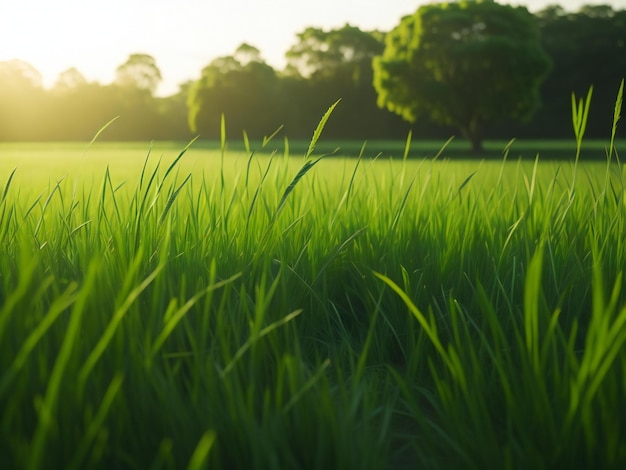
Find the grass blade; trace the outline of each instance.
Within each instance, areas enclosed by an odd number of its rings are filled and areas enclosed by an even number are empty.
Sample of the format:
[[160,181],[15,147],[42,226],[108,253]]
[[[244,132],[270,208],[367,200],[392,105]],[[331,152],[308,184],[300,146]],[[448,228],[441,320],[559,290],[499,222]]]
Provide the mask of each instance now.
[[331,105],[322,117],[319,123],[314,132],[307,151],[305,155],[305,159],[308,159],[312,154],[315,148],[323,130],[326,124],[332,113],[341,100],[337,100],[333,105]]

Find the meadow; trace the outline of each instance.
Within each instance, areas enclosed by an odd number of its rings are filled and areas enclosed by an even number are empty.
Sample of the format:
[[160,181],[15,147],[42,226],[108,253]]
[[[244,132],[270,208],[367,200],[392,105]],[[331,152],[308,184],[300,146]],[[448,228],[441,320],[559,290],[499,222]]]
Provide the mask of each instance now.
[[402,143],[397,157],[371,155],[367,146],[348,157],[340,151],[328,158],[319,138],[324,118],[308,147],[295,150],[275,140],[229,148],[225,139],[215,148],[166,144],[2,144],[0,155],[0,468],[191,468],[354,469],[409,468],[622,468],[626,463],[626,299],[623,271],[626,261],[626,177],[613,140],[598,148],[603,158],[589,162],[575,159],[582,137],[573,143],[569,161],[522,157],[504,143],[500,159],[448,159],[444,150],[428,156]]

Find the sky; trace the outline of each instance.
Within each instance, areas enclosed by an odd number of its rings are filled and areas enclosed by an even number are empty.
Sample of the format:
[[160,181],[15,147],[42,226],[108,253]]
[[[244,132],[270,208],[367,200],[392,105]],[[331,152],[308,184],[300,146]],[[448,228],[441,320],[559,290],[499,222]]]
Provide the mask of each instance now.
[[[239,45],[245,42],[258,48],[267,62],[278,70],[285,66],[285,52],[297,41],[296,34],[311,26],[326,29],[338,28],[348,23],[362,29],[388,31],[398,24],[402,16],[412,13],[422,4],[431,2],[423,0],[203,0],[0,0],[0,61],[18,59],[28,62],[42,74],[45,86],[52,86],[61,72],[75,66],[90,82],[111,83],[116,69],[133,53],[146,53],[154,57],[164,79],[156,93],[165,96],[176,92],[180,83],[198,78],[201,70],[215,58],[232,54]],[[537,11],[549,4],[559,3],[568,10],[575,11],[583,4],[609,4],[618,9],[626,9],[626,0],[502,0],[499,2],[525,6],[531,11]]]

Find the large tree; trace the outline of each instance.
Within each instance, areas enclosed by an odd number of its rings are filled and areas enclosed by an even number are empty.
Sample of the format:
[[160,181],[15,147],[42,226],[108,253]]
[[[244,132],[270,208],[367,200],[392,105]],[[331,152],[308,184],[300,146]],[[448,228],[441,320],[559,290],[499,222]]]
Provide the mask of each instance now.
[[582,6],[577,12],[569,12],[557,6],[550,6],[536,14],[544,48],[553,60],[553,68],[542,87],[542,101],[544,105],[541,113],[533,120],[534,134],[543,137],[572,137],[571,118],[571,93],[581,96],[586,94],[589,87],[593,85],[593,99],[586,133],[587,137],[602,138],[607,137],[612,121],[616,94],[621,81],[626,75],[626,10],[614,10],[608,5]]
[[54,86],[54,90],[61,92],[72,90],[87,85],[88,83],[85,77],[78,69],[72,67],[67,69],[60,73]]
[[45,99],[45,92],[42,86],[42,76],[31,64],[16,59],[8,61],[0,61],[0,140],[29,140],[38,135],[42,127],[42,105]]
[[129,56],[125,63],[121,64],[116,71],[115,83],[122,86],[131,87],[141,90],[148,91],[151,95],[155,92],[162,79],[161,73],[154,58],[150,55],[141,53],[136,53]]
[[193,83],[189,89],[188,102],[189,113],[188,117],[190,129],[207,137],[219,137],[221,115],[225,116],[229,134],[240,134],[244,131],[253,138],[259,138],[272,133],[280,124],[277,114],[276,104],[278,97],[278,78],[273,68],[265,63],[257,49],[247,44],[241,44],[233,56],[220,57],[214,60],[202,70],[200,79]]
[[401,115],[411,122],[424,113],[437,123],[457,127],[470,142],[474,151],[481,152],[485,130],[489,124],[502,119],[528,119],[539,105],[539,88],[550,67],[550,60],[541,47],[536,21],[526,8],[504,5],[488,0],[424,5],[415,14],[404,17],[398,26],[387,35],[385,49],[382,55],[374,59],[374,84],[378,94],[378,105]]
[[342,101],[325,131],[326,136],[341,138],[379,138],[387,135],[391,128],[404,128],[395,116],[376,107],[376,92],[373,87],[372,59],[384,50],[384,33],[376,31],[365,31],[347,24],[340,28],[328,30],[310,27],[297,34],[297,43],[292,46],[286,54],[287,60],[286,78],[283,83],[291,96],[290,101],[298,105],[288,108],[297,112],[287,120],[291,124],[298,123],[298,127],[308,133],[314,128],[318,118],[332,103],[339,99]]
[[333,77],[338,75],[338,71],[343,71],[348,79],[357,82],[371,71],[371,62],[373,57],[380,54],[384,48],[384,34],[377,31],[369,32],[347,24],[340,28],[327,31],[319,28],[309,27],[297,34],[298,42],[290,48],[286,55],[288,62],[287,71],[307,78],[316,77]]

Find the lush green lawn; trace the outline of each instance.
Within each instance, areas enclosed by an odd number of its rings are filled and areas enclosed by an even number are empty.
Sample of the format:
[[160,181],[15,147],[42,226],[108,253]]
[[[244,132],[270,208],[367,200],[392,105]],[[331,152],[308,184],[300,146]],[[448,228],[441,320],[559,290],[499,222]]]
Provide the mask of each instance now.
[[475,160],[421,159],[417,143],[404,161],[402,144],[394,161],[374,146],[359,160],[357,146],[312,165],[326,149],[321,146],[305,160],[296,145],[287,159],[282,142],[273,156],[264,149],[251,155],[235,144],[224,152],[198,142],[177,161],[182,145],[156,143],[148,155],[149,144],[120,145],[97,143],[86,150],[83,144],[0,144],[0,468],[348,468],[619,468],[626,464],[626,292],[622,275],[626,260],[624,172],[616,161],[583,162],[518,159],[513,146],[506,159]]

